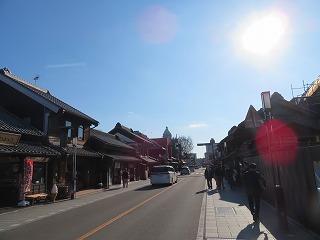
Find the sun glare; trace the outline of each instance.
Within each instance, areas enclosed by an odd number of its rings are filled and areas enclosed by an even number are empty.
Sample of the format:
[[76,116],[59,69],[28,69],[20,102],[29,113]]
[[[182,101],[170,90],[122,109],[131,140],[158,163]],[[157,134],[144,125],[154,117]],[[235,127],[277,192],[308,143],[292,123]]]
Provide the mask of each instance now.
[[263,56],[271,54],[274,51],[281,45],[283,40],[286,33],[286,22],[284,17],[281,13],[277,12],[272,12],[262,16],[256,17],[250,20],[246,26],[242,35],[241,41],[243,49],[248,52],[252,54]]

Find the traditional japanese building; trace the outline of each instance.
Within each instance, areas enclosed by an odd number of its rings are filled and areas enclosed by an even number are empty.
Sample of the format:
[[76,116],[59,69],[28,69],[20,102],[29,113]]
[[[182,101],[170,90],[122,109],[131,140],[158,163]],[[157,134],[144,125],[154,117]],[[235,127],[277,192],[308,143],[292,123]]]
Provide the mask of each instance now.
[[[1,192],[0,205],[17,205],[18,201],[23,200],[23,194],[47,193],[50,186],[48,183],[48,163],[60,157],[60,153],[54,149],[50,148],[45,133],[33,127],[24,121],[0,106],[0,190]],[[31,169],[28,170],[27,166],[31,166]]]
[[[101,160],[101,155],[83,147],[90,134],[91,126],[97,126],[99,122],[87,115],[55,97],[47,90],[33,84],[11,73],[9,69],[5,68],[0,70],[0,102],[2,106],[15,115],[37,129],[43,132],[48,140],[50,145],[61,153],[61,157],[48,163],[48,178],[49,188],[55,182],[64,190],[69,187],[69,191],[72,186],[73,178],[77,179],[76,190],[95,187],[99,179],[96,175],[96,171],[97,162]],[[77,176],[74,175],[77,171]]]
[[[148,164],[152,159],[149,158],[149,152],[148,154],[149,149],[153,147],[153,143],[148,139],[140,136],[131,129],[122,125],[118,122],[114,128],[108,133],[114,135],[120,140],[120,141],[134,148],[136,152],[136,156],[140,159],[138,162],[127,161],[123,161],[122,164],[118,164],[115,168],[120,172],[124,168],[128,168],[130,177],[130,181],[132,181],[140,179],[141,175],[148,171]],[[141,176],[144,178],[146,176]]]
[[[98,152],[103,156],[102,160],[100,164],[100,169],[104,169],[101,173],[101,181],[103,185],[109,187],[110,184],[121,184],[121,172],[124,168],[128,168],[131,166],[136,166],[142,161],[136,155],[136,149],[118,140],[117,136],[104,132],[98,130],[92,129],[88,140],[85,145]],[[140,173],[139,176],[144,174]]]

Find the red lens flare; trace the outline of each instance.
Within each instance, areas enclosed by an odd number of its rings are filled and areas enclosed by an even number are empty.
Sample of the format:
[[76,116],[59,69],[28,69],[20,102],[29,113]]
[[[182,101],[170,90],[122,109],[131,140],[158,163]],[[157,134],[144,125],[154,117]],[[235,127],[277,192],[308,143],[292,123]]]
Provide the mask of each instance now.
[[282,165],[290,164],[295,158],[298,146],[297,137],[294,131],[286,124],[279,120],[274,119],[267,122],[259,128],[256,134],[255,139],[256,146],[260,155],[262,156],[264,160],[270,163],[276,163]]

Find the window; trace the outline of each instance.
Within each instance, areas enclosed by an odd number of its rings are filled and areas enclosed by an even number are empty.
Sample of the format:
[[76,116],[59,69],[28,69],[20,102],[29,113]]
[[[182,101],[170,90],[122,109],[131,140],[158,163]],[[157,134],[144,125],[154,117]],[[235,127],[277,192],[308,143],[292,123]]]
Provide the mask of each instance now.
[[32,182],[33,184],[44,183],[45,177],[45,165],[44,163],[40,163],[34,162],[33,167],[33,173]]
[[315,173],[315,177],[316,183],[318,194],[318,200],[320,204],[320,163],[315,161],[313,161],[314,169]]
[[84,131],[83,126],[84,125],[80,125],[78,128],[78,138],[79,140],[83,140]]
[[18,163],[5,162],[1,162],[0,165],[0,185],[7,185],[9,186],[13,184],[16,184],[17,178],[18,169],[19,165]]
[[70,127],[70,129],[68,129],[68,135],[67,133],[68,139],[70,139],[72,138],[72,131],[71,133],[72,128],[71,130],[72,125],[70,121],[66,121],[65,125],[66,127]]

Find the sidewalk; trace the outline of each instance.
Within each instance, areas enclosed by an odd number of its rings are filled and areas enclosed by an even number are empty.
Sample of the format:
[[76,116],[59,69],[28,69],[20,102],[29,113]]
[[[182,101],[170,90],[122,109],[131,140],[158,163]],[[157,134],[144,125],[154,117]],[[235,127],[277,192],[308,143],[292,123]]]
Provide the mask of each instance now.
[[[269,240],[273,239],[286,240],[291,240],[295,239],[302,240],[320,239],[320,237],[303,229],[303,227],[295,225],[292,221],[289,221],[289,230],[285,232],[280,230],[278,223],[278,218],[274,208],[262,201],[260,213],[260,223],[254,223],[250,212],[247,206],[247,200],[243,189],[230,190],[226,185],[226,189],[218,192],[217,190],[207,190],[203,187],[203,197],[198,230],[197,240],[239,239],[260,239]],[[31,222],[39,220],[46,217],[76,208],[131,190],[137,189],[151,184],[148,180],[146,181],[131,182],[129,188],[124,188],[120,185],[113,186],[109,189],[92,189],[81,191],[76,193],[76,198],[72,200],[61,200],[54,202],[42,203],[23,208],[13,208],[4,213],[0,213],[0,232]]]
[[298,226],[288,219],[289,229],[286,231],[281,231],[279,227],[277,214],[274,208],[263,201],[261,203],[260,218],[260,222],[255,223],[247,206],[247,199],[243,189],[230,190],[227,185],[225,190],[207,190],[203,200],[203,206],[201,214],[197,240],[232,239],[275,239],[286,240],[299,239],[303,240],[320,239],[320,236],[317,236]]

